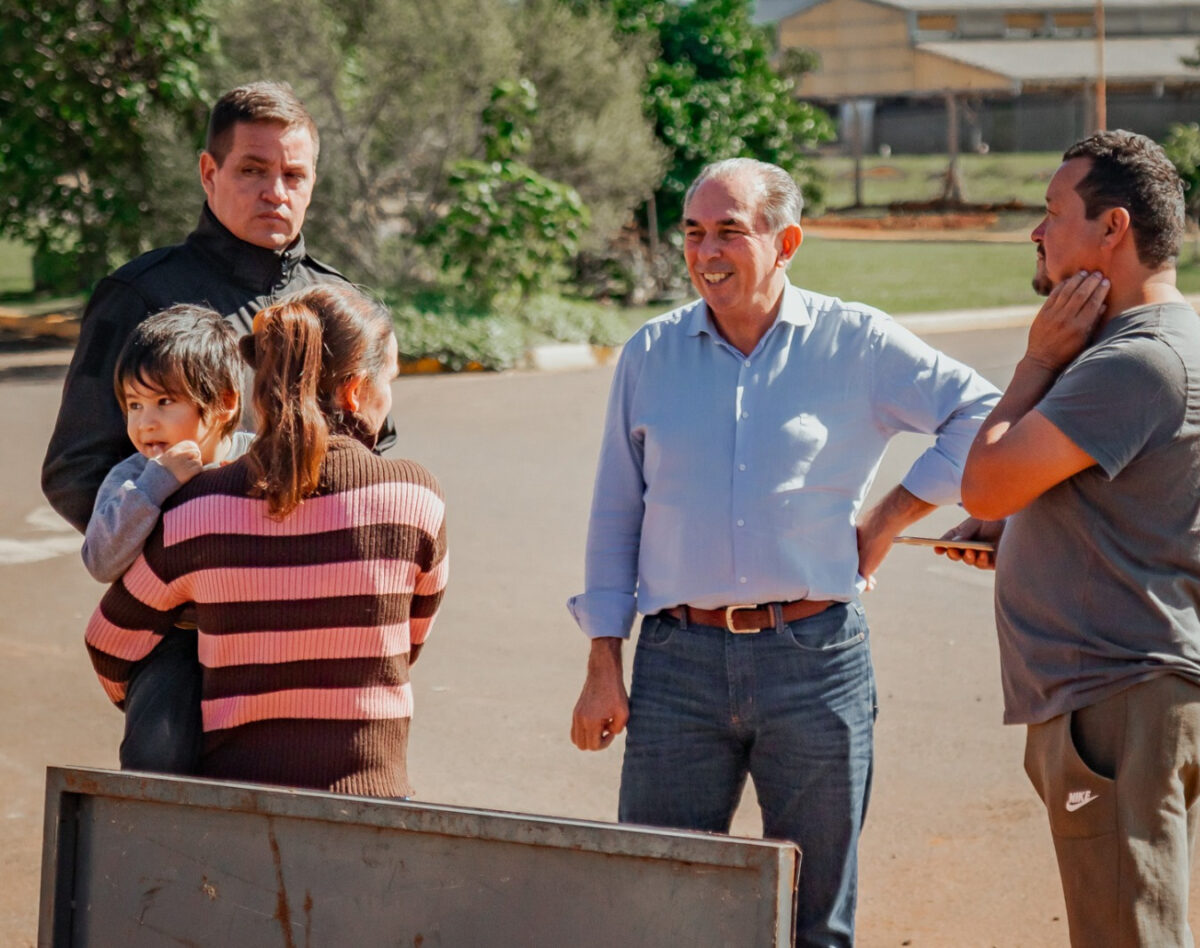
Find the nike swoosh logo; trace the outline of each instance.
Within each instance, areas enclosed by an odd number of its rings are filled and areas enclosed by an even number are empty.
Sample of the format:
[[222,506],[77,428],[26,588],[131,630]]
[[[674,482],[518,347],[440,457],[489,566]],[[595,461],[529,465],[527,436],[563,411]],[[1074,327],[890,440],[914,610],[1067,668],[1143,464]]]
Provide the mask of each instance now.
[[1099,798],[1089,790],[1081,793],[1071,793],[1064,806],[1068,812],[1074,812]]

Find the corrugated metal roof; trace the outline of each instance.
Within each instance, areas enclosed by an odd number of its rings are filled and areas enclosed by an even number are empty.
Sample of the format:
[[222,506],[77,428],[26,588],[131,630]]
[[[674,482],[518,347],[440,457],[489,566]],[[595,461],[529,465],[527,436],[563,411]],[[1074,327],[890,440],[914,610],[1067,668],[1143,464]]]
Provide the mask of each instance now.
[[[1015,11],[1043,13],[1047,12],[1093,10],[1096,4],[1096,0],[998,0],[871,0],[877,3],[906,11],[940,13],[983,11]],[[777,22],[805,9],[828,0],[757,0],[755,18],[760,23]],[[1105,11],[1131,10],[1200,9],[1200,0],[1104,0]]]
[[[1093,79],[1096,73],[1096,41],[1091,39],[952,41],[919,43],[916,49],[979,68],[1002,74],[1023,82],[1069,83]],[[1200,84],[1200,70],[1184,66],[1179,59],[1184,56],[1196,56],[1199,37],[1191,36],[1179,38],[1123,38],[1107,40],[1104,45],[1106,77],[1111,81],[1169,81],[1173,79],[1189,79]]]
[[800,11],[823,1],[824,0],[755,0],[752,15],[752,22],[759,24],[775,23]]
[[[1048,0],[1041,2],[1026,0],[873,0],[875,2],[913,12],[994,11],[1051,12],[1062,11],[1095,10],[1096,0]],[[1106,12],[1128,9],[1148,9],[1152,10],[1200,8],[1200,3],[1195,0],[1175,1],[1165,0],[1105,0],[1104,7]]]

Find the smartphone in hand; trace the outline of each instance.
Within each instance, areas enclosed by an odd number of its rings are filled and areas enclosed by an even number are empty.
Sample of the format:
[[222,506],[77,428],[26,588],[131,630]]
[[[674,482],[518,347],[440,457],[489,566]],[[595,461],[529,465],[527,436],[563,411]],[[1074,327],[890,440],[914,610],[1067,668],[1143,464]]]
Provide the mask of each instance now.
[[996,548],[995,543],[991,541],[948,539],[905,535],[895,537],[893,542],[903,544],[951,549],[984,551],[994,552]]

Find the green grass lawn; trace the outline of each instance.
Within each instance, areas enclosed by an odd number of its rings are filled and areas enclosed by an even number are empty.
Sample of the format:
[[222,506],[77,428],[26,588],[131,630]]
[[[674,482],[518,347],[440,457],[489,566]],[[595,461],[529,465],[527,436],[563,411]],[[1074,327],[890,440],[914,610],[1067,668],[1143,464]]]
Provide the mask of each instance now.
[[[893,314],[1039,304],[1030,284],[1035,264],[1034,245],[967,242],[837,241],[807,236],[788,272],[793,284],[850,301],[864,302]],[[1200,263],[1190,245],[1182,255],[1185,262],[1178,270],[1178,285],[1183,293],[1200,293]],[[652,316],[673,308],[671,303],[656,308],[619,311],[632,330]]]
[[[959,157],[959,167],[964,201],[978,203],[1000,203],[1014,200],[1036,206],[1042,205],[1046,185],[1060,163],[1060,152],[1051,153],[965,154]],[[941,193],[947,162],[945,155],[902,155],[886,157],[872,156],[863,158],[863,203],[867,205],[884,205],[899,201],[923,201],[936,199]],[[825,209],[847,208],[853,201],[853,160],[845,157],[821,157],[816,162],[816,167],[825,179]]]
[[[799,286],[845,299],[865,302],[889,312],[904,313],[1038,303],[1029,285],[1035,261],[1032,244],[1015,244],[950,241],[927,242],[830,240],[809,234],[790,269],[790,278]],[[18,298],[31,292],[30,252],[22,245],[0,240],[0,300]],[[617,323],[610,336],[631,332],[647,319],[679,304],[666,303],[633,309],[576,302],[573,306],[599,310],[594,318]],[[1186,243],[1178,273],[1180,290],[1189,294],[1200,294],[1200,246],[1193,234]],[[42,308],[60,306],[62,301],[48,301]]]
[[862,302],[896,313],[1002,306],[1031,303],[1036,299],[1030,287],[1035,261],[1034,245],[952,242],[835,241],[812,237],[807,238],[788,270],[794,283],[815,291]]
[[1182,257],[1185,262],[1178,268],[1178,286],[1181,291],[1187,294],[1195,294],[1200,293],[1200,249],[1194,253],[1189,250],[1185,250]]
[[33,282],[31,265],[32,253],[26,246],[0,239],[0,297],[28,293],[32,291]]

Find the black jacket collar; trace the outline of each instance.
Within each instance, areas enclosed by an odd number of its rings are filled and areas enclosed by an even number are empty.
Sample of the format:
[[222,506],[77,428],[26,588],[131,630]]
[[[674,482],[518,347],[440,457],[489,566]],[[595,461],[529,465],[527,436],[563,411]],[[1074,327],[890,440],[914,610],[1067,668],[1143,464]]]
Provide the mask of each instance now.
[[284,250],[276,251],[254,245],[237,238],[217,219],[206,202],[203,207],[198,225],[187,238],[187,243],[199,252],[216,260],[226,269],[235,283],[249,287],[258,292],[266,293],[287,283],[294,269],[305,257],[304,239],[302,233]]

